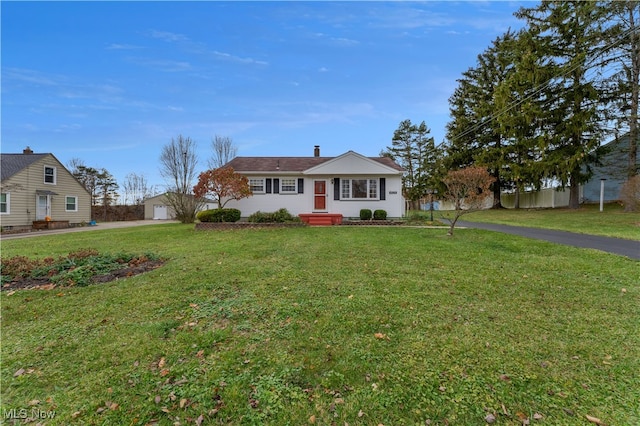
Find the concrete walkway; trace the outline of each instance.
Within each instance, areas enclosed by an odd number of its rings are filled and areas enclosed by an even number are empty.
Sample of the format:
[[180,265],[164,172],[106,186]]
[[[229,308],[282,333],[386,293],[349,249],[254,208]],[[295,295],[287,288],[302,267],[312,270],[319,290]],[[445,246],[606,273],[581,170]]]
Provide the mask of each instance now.
[[617,238],[574,233],[570,232],[537,228],[521,227],[497,224],[476,222],[458,221],[456,226],[488,230],[522,236],[529,238],[543,240],[553,242],[559,244],[583,248],[589,248],[620,255],[635,259],[640,260],[640,241],[629,240]]
[[28,232],[12,234],[0,234],[0,240],[2,241],[12,239],[35,237],[40,236],[60,234],[64,233],[83,232],[98,230],[124,228],[138,226],[163,224],[164,223],[179,223],[179,221],[171,220],[137,220],[133,221],[101,222],[94,226],[75,227],[62,229],[48,230],[40,230]]

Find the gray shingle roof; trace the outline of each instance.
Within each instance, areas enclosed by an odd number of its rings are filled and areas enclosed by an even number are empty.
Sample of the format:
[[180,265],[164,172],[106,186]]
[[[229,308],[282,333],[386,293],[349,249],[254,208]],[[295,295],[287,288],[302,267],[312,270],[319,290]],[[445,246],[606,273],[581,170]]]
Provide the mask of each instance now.
[[[233,167],[234,170],[240,172],[301,172],[326,162],[336,157],[236,157],[226,165]],[[390,158],[386,157],[368,157],[368,158],[381,164],[399,171],[404,171],[401,167]]]
[[25,168],[41,159],[51,155],[52,154],[37,154],[0,154],[0,180],[5,180],[19,172]]

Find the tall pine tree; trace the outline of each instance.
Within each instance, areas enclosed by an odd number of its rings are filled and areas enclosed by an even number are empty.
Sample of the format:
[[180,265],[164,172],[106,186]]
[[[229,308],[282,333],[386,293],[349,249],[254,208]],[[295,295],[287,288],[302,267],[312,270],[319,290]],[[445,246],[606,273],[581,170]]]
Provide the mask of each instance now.
[[590,178],[589,165],[595,161],[594,154],[601,141],[603,119],[600,115],[599,100],[601,94],[593,81],[588,78],[587,73],[593,69],[595,61],[602,52],[603,34],[600,25],[604,9],[594,2],[568,1],[544,1],[536,8],[521,8],[516,14],[520,19],[525,19],[536,42],[536,52],[550,60],[546,67],[554,72],[554,78],[546,85],[548,98],[543,100],[543,108],[548,111],[546,127],[553,130],[545,134],[541,160],[543,168],[548,176],[557,180],[562,188],[568,187],[570,193],[569,208],[579,208],[580,198],[579,186]]
[[451,169],[460,168],[473,164],[485,166],[494,178],[492,187],[494,203],[494,207],[501,207],[500,194],[505,184],[502,174],[505,166],[504,141],[499,124],[496,119],[497,113],[495,94],[496,89],[506,78],[513,66],[512,52],[508,48],[514,37],[514,33],[509,31],[501,37],[496,38],[490,47],[477,57],[477,67],[469,68],[458,81],[459,86],[449,100],[452,119],[447,126],[447,167]]

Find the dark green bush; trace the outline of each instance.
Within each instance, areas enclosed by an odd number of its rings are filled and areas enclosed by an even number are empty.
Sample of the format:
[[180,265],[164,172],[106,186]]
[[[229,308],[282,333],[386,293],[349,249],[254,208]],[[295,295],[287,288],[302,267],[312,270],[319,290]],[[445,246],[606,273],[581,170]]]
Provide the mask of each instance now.
[[372,211],[369,209],[361,209],[360,212],[360,219],[363,220],[370,220],[372,217]]
[[381,209],[378,209],[373,212],[373,216],[374,220],[386,220],[387,216],[387,212],[386,211]]
[[221,209],[216,209],[206,210],[202,211],[197,214],[197,219],[203,222],[236,222],[240,219],[241,215],[240,210],[231,208],[225,208]]
[[259,211],[254,213],[248,217],[248,222],[259,223],[282,223],[298,221],[300,219],[293,216],[289,213],[287,209],[282,208],[275,212],[263,212]]

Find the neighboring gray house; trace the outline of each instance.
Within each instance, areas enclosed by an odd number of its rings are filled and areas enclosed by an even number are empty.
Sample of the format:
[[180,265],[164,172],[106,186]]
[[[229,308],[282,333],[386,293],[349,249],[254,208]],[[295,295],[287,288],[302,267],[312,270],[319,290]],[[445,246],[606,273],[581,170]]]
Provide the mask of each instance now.
[[62,225],[71,225],[91,222],[91,195],[63,165],[50,153],[34,153],[28,146],[21,154],[0,154],[0,225],[3,230],[25,228],[31,228],[35,221],[46,221],[57,222]]
[[[599,203],[602,180],[604,178],[604,202],[616,201],[620,199],[620,191],[623,184],[627,179],[629,156],[629,135],[628,133],[602,146],[605,152],[600,161],[601,164],[591,165],[594,175],[583,187],[583,200],[587,203]],[[640,161],[636,157],[636,164],[640,166]]]

